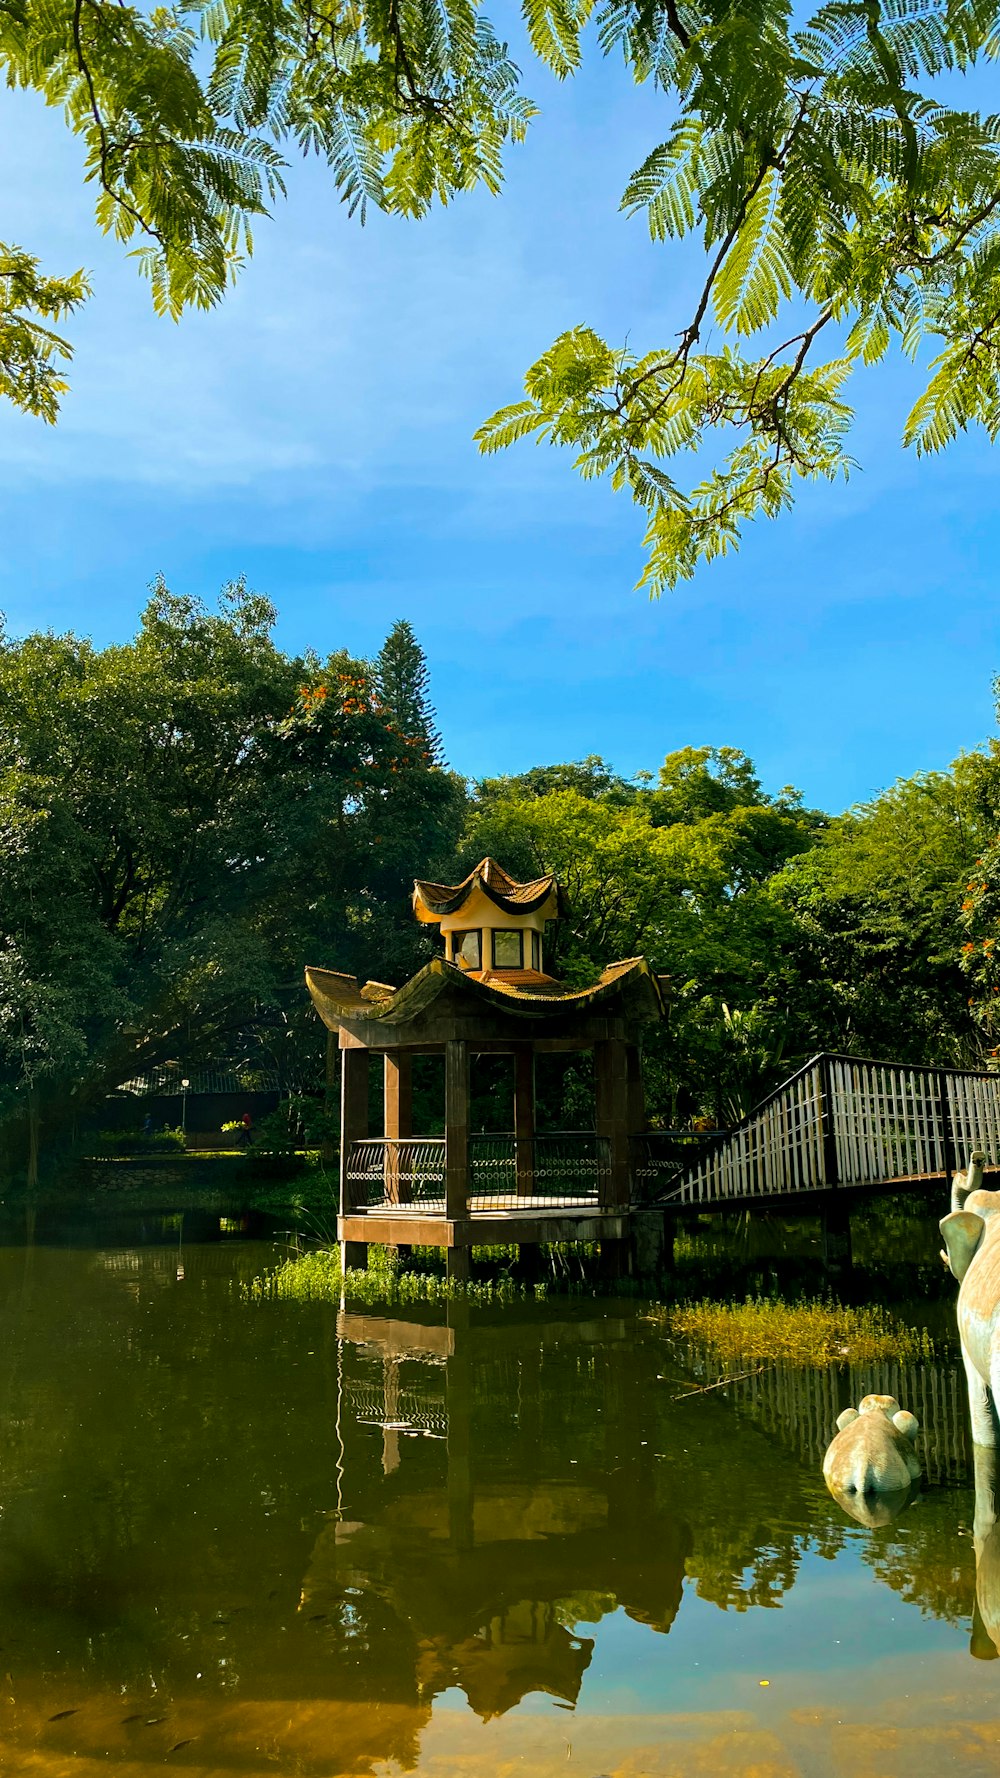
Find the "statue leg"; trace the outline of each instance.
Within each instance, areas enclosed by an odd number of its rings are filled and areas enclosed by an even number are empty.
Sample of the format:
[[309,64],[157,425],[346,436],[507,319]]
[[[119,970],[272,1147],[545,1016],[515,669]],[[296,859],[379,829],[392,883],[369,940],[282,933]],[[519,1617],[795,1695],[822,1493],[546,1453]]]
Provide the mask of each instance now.
[[[994,1447],[997,1443],[997,1425],[993,1402],[993,1392],[988,1388],[979,1372],[963,1350],[963,1360],[967,1381],[973,1444],[986,1447]],[[995,1361],[992,1376],[993,1387],[1000,1385],[1000,1372]]]

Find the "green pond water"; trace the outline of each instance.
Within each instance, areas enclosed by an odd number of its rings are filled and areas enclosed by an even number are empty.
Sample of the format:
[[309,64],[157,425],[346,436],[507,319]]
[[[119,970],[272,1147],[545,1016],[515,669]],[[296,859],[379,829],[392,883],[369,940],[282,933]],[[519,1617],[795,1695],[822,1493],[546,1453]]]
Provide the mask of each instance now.
[[[559,1299],[502,1311],[340,1311],[333,1305],[247,1302],[239,1287],[273,1262],[275,1248],[210,1220],[141,1218],[7,1231],[0,1273],[0,1770],[48,1777],[177,1769],[194,1774],[529,1774],[605,1778],[876,1778],[995,1773],[1000,1759],[1000,1671],[989,1629],[1000,1614],[986,1597],[977,1613],[973,1475],[960,1379],[953,1360],[848,1374],[765,1373],[691,1395],[698,1357],[672,1348],[644,1303]],[[891,1387],[924,1423],[925,1489],[894,1523],[874,1529],[855,1523],[825,1491],[819,1465],[838,1409],[870,1387]]]

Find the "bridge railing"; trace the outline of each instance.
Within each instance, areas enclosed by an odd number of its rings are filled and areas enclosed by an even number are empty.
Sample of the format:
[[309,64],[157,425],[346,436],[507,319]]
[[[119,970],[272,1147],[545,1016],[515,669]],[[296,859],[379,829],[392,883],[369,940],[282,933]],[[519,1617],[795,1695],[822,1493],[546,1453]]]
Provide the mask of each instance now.
[[[687,1204],[736,1202],[855,1186],[905,1183],[947,1177],[979,1145],[994,1165],[1000,1164],[1000,1074],[912,1066],[829,1052],[815,1056],[755,1108],[736,1128],[715,1136],[701,1155],[672,1171],[661,1169],[660,1193]],[[655,1201],[655,1188],[637,1182],[636,1197]]]
[[824,1151],[824,1057],[816,1057],[807,1063],[731,1131],[716,1138],[704,1154],[685,1172],[679,1196],[684,1203],[732,1201],[820,1189],[826,1185],[827,1161]]

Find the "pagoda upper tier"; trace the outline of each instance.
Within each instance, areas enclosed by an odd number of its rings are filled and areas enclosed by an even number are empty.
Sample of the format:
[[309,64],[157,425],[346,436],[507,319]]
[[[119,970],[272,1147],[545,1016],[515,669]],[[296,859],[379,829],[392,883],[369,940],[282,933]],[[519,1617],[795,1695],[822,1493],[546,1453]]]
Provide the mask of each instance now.
[[565,898],[552,873],[527,882],[517,882],[493,859],[487,856],[456,886],[416,880],[413,893],[413,908],[419,922],[440,926],[447,960],[463,971],[485,980],[517,980],[538,985],[551,981],[543,972],[543,942],[546,923],[566,912]]
[[315,1005],[329,1029],[351,1032],[364,1043],[414,1043],[426,1027],[469,1014],[487,1019],[493,1014],[549,1022],[594,1015],[624,1018],[634,1023],[664,1015],[663,986],[642,956],[608,964],[587,988],[568,988],[542,969],[545,925],[568,911],[565,895],[552,874],[520,884],[488,856],[458,885],[446,885],[420,880],[414,883],[413,908],[419,922],[440,926],[445,955],[436,957],[399,989],[373,980],[361,987],[355,977],[326,969],[308,968],[305,976]]

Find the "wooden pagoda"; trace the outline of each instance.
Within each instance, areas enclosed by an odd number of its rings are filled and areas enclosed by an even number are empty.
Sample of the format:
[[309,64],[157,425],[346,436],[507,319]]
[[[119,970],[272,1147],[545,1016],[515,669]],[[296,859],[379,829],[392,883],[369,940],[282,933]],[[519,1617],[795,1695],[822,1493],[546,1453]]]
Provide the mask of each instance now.
[[[308,991],[342,1054],[339,1233],[345,1266],[365,1263],[368,1244],[444,1246],[449,1276],[467,1277],[471,1246],[596,1240],[612,1274],[626,1266],[630,1208],[630,1145],[645,1126],[639,1040],[642,1025],[663,1015],[661,984],[643,957],[610,963],[589,988],[567,989],[544,971],[545,926],[564,912],[563,894],[553,876],[517,883],[487,857],[458,886],[416,881],[412,902],[418,921],[439,926],[445,950],[398,989],[320,968],[306,968]],[[536,1129],[535,1058],[542,1052],[593,1052],[595,1083],[594,1129],[582,1132],[541,1132]],[[475,1055],[511,1055],[514,1066],[514,1130],[505,1136],[470,1130],[470,1068]],[[444,1057],[444,1135],[428,1136],[413,1131],[413,1058],[427,1053]],[[384,1059],[383,1134],[369,1132],[371,1056]]]

